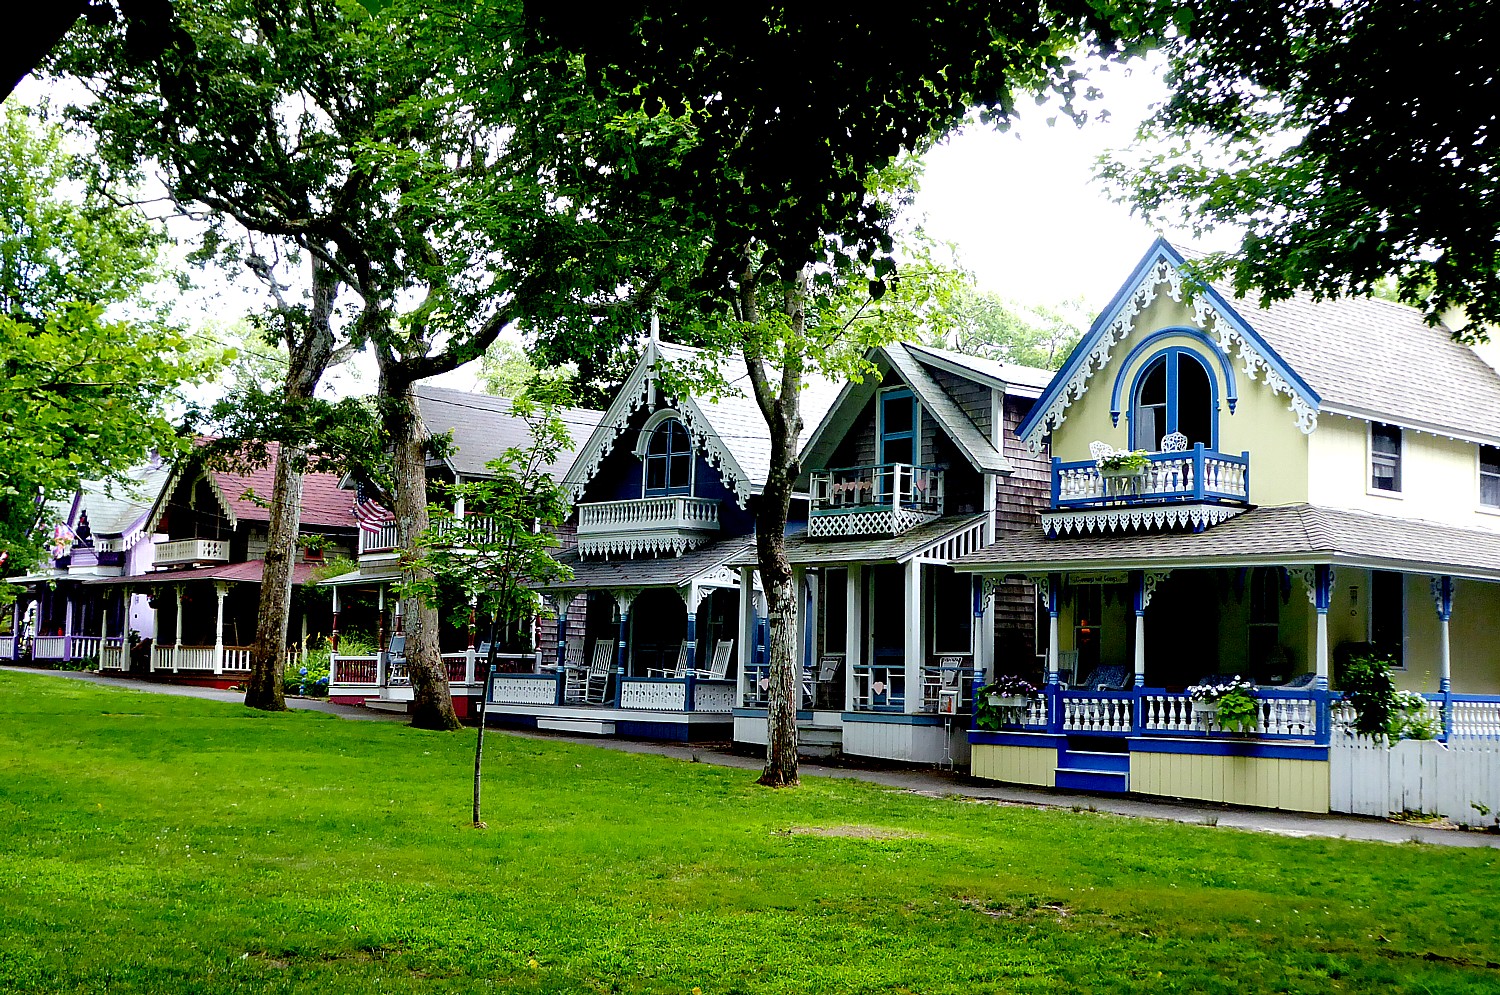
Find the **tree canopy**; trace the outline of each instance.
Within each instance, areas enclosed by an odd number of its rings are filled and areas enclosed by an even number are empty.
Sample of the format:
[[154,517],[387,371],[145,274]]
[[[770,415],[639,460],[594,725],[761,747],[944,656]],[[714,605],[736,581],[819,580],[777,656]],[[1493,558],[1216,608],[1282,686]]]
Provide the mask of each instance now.
[[1200,229],[1222,224],[1244,226],[1238,258],[1213,257],[1202,264],[1211,276],[1232,270],[1237,290],[1260,289],[1268,300],[1284,299],[1299,289],[1320,296],[1369,293],[1386,277],[1395,277],[1401,298],[1436,317],[1450,307],[1462,306],[1470,318],[1492,324],[1500,320],[1500,225],[1493,44],[1500,15],[1492,5],[1468,0],[1356,0],[1335,4],[1317,0],[1206,0],[1191,7],[1191,26],[1168,43],[1170,98],[1141,130],[1142,145],[1105,163],[1104,172],[1147,219],[1181,218]]

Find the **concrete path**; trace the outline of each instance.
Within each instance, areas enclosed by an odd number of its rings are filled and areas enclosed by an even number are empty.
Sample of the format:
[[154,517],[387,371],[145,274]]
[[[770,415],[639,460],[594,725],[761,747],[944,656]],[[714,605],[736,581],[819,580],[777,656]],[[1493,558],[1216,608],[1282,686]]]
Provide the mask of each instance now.
[[[1391,843],[1419,843],[1443,846],[1500,848],[1500,835],[1439,829],[1372,818],[1339,815],[1318,815],[1103,795],[1080,794],[975,781],[960,773],[930,770],[852,768],[805,762],[800,767],[803,775],[859,780],[936,797],[954,797],[982,803],[1091,810],[1124,816],[1199,824],[1296,837],[1328,837]],[[492,733],[556,741],[632,753],[656,755],[747,770],[760,769],[762,760],[733,753],[723,746],[691,746],[600,737],[588,737],[494,729]],[[241,692],[153,683],[82,672],[51,671],[6,667],[10,671],[79,680],[101,686],[235,703],[243,701]],[[287,698],[288,708],[320,712],[355,720],[405,722],[405,716],[314,699]]]

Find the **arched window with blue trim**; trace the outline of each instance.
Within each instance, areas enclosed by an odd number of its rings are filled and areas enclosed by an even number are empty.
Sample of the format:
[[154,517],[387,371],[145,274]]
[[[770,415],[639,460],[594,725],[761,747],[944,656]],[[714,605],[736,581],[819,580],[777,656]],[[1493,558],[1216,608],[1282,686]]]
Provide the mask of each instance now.
[[649,497],[692,493],[693,456],[690,438],[682,423],[677,418],[670,418],[657,425],[650,436],[644,457],[644,494]]
[[1217,390],[1212,375],[1201,359],[1191,350],[1174,347],[1163,351],[1144,363],[1136,377],[1131,406],[1131,448],[1160,452],[1164,436],[1175,432],[1186,436],[1190,446],[1199,442],[1211,450],[1217,444]]

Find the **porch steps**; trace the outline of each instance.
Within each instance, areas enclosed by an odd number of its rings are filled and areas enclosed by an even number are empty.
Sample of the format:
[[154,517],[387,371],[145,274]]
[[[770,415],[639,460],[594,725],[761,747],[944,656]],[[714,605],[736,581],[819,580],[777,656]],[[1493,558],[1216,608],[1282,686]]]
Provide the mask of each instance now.
[[1107,793],[1125,793],[1128,789],[1129,754],[1119,752],[1089,751],[1066,748],[1060,751],[1059,766],[1054,770],[1055,786],[1061,789]]
[[364,700],[364,705],[367,709],[405,714],[408,710],[409,701],[375,697],[369,697]]
[[610,720],[587,718],[539,717],[536,720],[536,729],[593,735],[610,736],[615,735],[615,722]]

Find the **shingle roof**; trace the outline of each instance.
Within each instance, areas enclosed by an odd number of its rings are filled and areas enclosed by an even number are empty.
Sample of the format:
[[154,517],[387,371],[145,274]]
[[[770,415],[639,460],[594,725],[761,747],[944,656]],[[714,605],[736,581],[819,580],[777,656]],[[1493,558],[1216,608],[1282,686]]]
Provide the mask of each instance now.
[[608,560],[582,560],[576,548],[565,550],[554,558],[574,572],[570,580],[543,585],[543,590],[596,590],[655,587],[681,587],[700,576],[720,568],[745,549],[753,546],[753,537],[726,540],[696,549],[678,556]]
[[[708,420],[749,481],[757,488],[764,484],[770,462],[770,436],[764,417],[754,399],[743,359],[730,354],[718,361],[723,377],[738,393],[720,397],[694,396],[693,401]],[[817,426],[837,398],[841,385],[814,374],[806,379],[800,397],[803,439]],[[661,341],[658,346],[663,359],[672,362],[692,361],[702,354],[700,349]]]
[[[136,586],[185,582],[199,580],[213,580],[237,583],[262,583],[265,560],[250,560],[238,563],[216,566],[154,571],[144,574],[100,578],[83,581],[90,585],[115,585],[128,584]],[[299,561],[292,567],[292,584],[297,585],[308,583],[317,565]]]
[[[428,385],[418,385],[414,389],[423,423],[430,434],[453,433],[454,451],[446,460],[456,474],[473,477],[487,477],[486,463],[499,457],[509,448],[527,446],[530,442],[529,426],[526,420],[512,413],[510,399]],[[549,468],[554,476],[560,478],[571,464],[576,449],[588,439],[602,416],[601,412],[576,408],[564,408],[559,415],[568,427],[573,445]]]
[[[269,502],[274,483],[274,462],[279,446],[275,443],[267,443],[267,450],[270,460],[266,465],[242,474],[216,470],[208,472],[215,485],[224,497],[237,520],[269,521],[269,508],[264,502]],[[350,493],[339,489],[339,475],[315,472],[304,474],[300,524],[329,528],[354,529],[357,525],[352,515],[352,498]]]
[[1221,565],[1225,566],[1302,564],[1328,562],[1500,579],[1500,534],[1415,520],[1301,504],[1256,508],[1199,533],[1069,534],[1049,539],[1039,525],[1001,539],[953,564],[959,569],[1009,572],[1128,567]]
[[974,356],[918,343],[905,343],[906,348],[916,355],[918,359],[937,358],[969,369],[983,376],[1000,381],[1008,385],[1040,391],[1047,387],[1054,375],[1055,371],[1013,364],[1002,363],[982,357]]
[[976,467],[983,471],[1009,473],[1012,468],[1009,462],[979,430],[951,397],[943,390],[903,343],[892,343],[883,349],[891,364],[921,401],[923,408],[938,421],[947,435],[965,452]]
[[[804,531],[788,535],[784,543],[789,562],[795,565],[814,564],[896,562],[928,545],[972,526],[986,516],[979,515],[946,516],[916,527],[898,536],[832,539],[809,537]],[[755,566],[758,562],[756,549],[752,543],[729,562],[729,566]]]
[[1500,439],[1500,376],[1471,349],[1452,340],[1448,327],[1427,325],[1421,311],[1398,303],[1364,297],[1317,301],[1302,293],[1262,310],[1256,294],[1237,301],[1229,289],[1216,287],[1240,314],[1320,396],[1323,408],[1417,428],[1434,427],[1464,435]]
[[171,473],[171,466],[158,460],[152,463],[133,469],[129,483],[105,483],[94,481],[85,482],[81,488],[80,512],[87,514],[91,531],[95,536],[112,537],[123,535],[146,516]]

